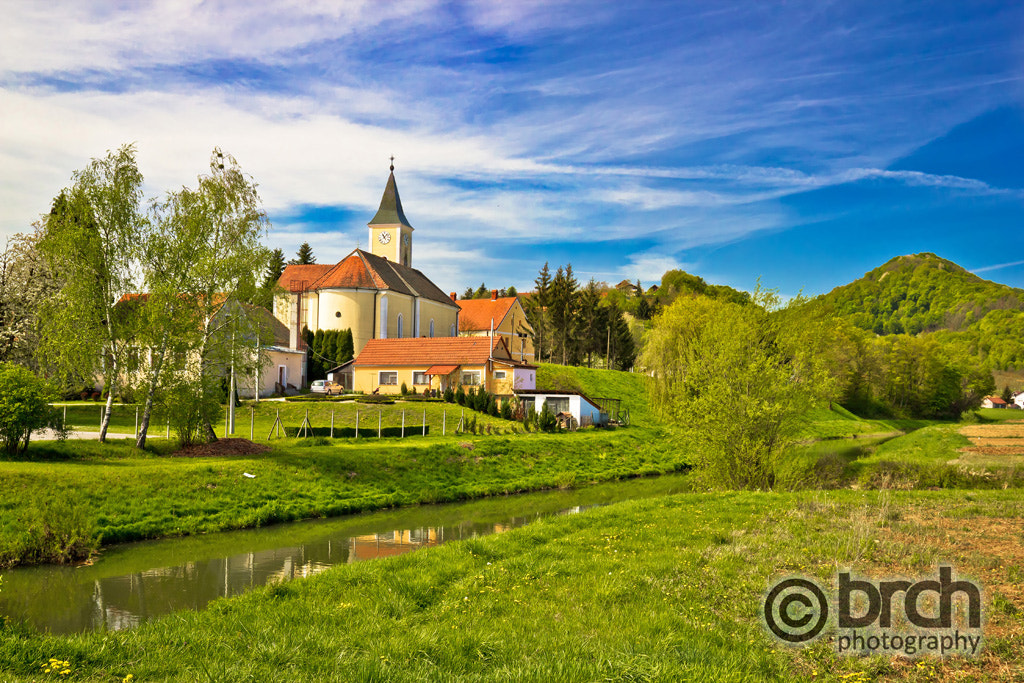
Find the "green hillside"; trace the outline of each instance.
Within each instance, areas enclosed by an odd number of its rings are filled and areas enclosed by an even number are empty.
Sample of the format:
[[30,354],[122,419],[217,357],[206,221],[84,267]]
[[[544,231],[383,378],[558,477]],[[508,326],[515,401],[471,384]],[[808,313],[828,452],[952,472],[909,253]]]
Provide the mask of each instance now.
[[538,389],[550,389],[566,391],[579,391],[591,398],[616,398],[622,401],[621,407],[628,409],[634,424],[638,421],[649,422],[652,416],[647,397],[647,376],[643,374],[613,370],[597,369],[543,363],[539,365],[536,383]]
[[848,318],[857,326],[881,334],[918,333],[942,329],[956,331],[969,329],[994,311],[1013,312],[1024,310],[1024,291],[980,278],[954,263],[930,253],[896,257],[867,273],[861,278],[819,297],[819,301],[831,306],[836,313]]
[[814,301],[861,328],[882,335],[926,333],[956,355],[978,358],[994,370],[1018,370],[1024,368],[1024,290],[982,279],[954,263],[930,253],[896,257],[857,280],[819,297]]

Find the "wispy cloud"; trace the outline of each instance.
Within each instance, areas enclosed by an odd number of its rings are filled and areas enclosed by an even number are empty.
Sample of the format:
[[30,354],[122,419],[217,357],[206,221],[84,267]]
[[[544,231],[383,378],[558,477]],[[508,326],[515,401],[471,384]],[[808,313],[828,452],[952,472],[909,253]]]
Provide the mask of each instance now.
[[[379,199],[388,157],[395,153],[401,190],[427,264],[440,244],[459,253],[457,276],[477,281],[501,258],[514,271],[556,244],[623,244],[622,259],[607,271],[618,277],[677,264],[697,265],[685,251],[783,232],[815,218],[795,208],[795,198],[817,190],[874,185],[942,196],[1019,201],[1019,190],[957,172],[893,169],[895,161],[981,112],[1006,101],[1018,76],[1006,59],[1021,12],[1010,8],[979,12],[961,8],[938,14],[865,2],[824,5],[808,0],[781,7],[752,3],[686,3],[667,13],[662,6],[629,7],[614,3],[407,0],[400,2],[183,2],[160,0],[123,5],[89,1],[9,4],[0,36],[0,235],[25,229],[86,161],[126,141],[136,141],[150,194],[194,182],[214,144],[229,150],[258,181],[275,226],[271,240],[291,248],[308,239],[325,260],[348,252],[366,228],[358,221],[331,229],[302,215],[302,207],[337,207],[347,216],[370,215]],[[61,36],[42,45],[39,35]],[[953,35],[961,49],[948,51]]]

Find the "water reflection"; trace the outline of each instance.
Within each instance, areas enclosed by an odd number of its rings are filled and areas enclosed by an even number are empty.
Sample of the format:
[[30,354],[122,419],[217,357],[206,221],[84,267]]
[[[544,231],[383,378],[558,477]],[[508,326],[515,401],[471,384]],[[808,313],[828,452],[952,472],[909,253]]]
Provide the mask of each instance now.
[[[555,492],[459,504],[430,506],[316,522],[305,522],[262,529],[191,538],[130,544],[108,549],[93,566],[24,568],[5,572],[3,590],[0,594],[0,613],[56,634],[96,629],[120,630],[179,609],[200,609],[216,598],[234,596],[270,582],[312,576],[335,565],[393,556],[450,541],[504,532],[545,516],[576,513],[607,502],[670,493],[682,487],[679,476],[598,486],[578,492]],[[410,524],[432,517],[440,523],[435,525]]]

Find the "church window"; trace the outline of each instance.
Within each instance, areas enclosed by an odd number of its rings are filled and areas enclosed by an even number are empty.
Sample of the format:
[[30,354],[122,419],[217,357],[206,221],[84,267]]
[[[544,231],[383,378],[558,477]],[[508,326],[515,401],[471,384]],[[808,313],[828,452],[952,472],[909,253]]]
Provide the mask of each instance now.
[[450,336],[455,338],[456,334],[456,327],[454,323],[450,325]]
[[380,305],[380,329],[379,338],[383,339],[387,339],[387,327],[388,301],[386,297],[382,297]]
[[435,333],[435,324],[433,319],[431,319],[429,323],[429,337],[433,338]]
[[397,372],[393,371],[379,371],[379,385],[397,385]]
[[341,313],[340,311],[336,311],[335,316],[336,318],[340,318],[341,317]]
[[404,338],[404,321],[403,314],[399,313],[397,317],[397,338]]

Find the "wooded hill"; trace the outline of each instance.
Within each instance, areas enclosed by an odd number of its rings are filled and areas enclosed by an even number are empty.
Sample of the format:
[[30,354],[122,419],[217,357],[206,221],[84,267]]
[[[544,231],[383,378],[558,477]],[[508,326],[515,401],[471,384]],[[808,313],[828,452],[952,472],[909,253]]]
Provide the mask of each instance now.
[[1024,369],[1024,290],[983,279],[952,262],[929,253],[895,257],[857,280],[818,297],[815,301],[860,328],[882,335],[927,333],[945,346],[951,346],[966,354],[980,358],[994,369]]

